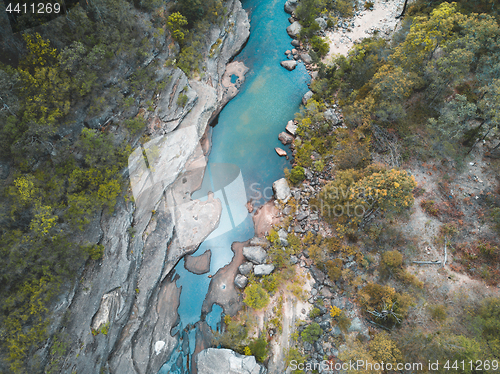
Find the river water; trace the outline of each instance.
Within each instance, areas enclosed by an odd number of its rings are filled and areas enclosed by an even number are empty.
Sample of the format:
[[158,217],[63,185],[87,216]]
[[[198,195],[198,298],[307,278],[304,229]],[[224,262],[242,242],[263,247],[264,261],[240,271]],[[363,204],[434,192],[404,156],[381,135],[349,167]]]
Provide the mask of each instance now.
[[[247,200],[253,199],[255,207],[261,205],[272,196],[271,184],[284,175],[283,169],[290,166],[289,161],[277,155],[273,148],[278,147],[284,148],[276,137],[298,110],[302,96],[307,92],[310,78],[303,64],[298,64],[296,69],[290,72],[280,66],[280,61],[286,59],[283,51],[293,48],[285,29],[289,24],[284,8],[285,0],[243,0],[242,5],[250,15],[251,33],[247,44],[235,60],[244,62],[249,69],[239,93],[220,113],[217,124],[212,130],[212,147],[202,189],[192,195],[202,200],[208,190],[215,191],[215,196],[222,201],[223,211],[219,226],[200,246],[194,256],[201,255],[209,248],[212,253],[210,273],[197,276],[184,268],[184,259],[174,268],[178,275],[177,286],[182,287],[179,310],[180,323],[171,333],[179,331],[181,336],[179,346],[159,373],[185,373],[187,365],[186,344],[181,342],[188,340],[190,357],[195,347],[195,329],[184,329],[200,320],[202,305],[210,283],[209,274],[213,275],[221,268],[232,261],[231,243],[245,241],[254,236],[252,220],[244,205]],[[220,320],[222,308],[215,304],[211,312],[205,320],[214,329]],[[230,186],[223,186],[234,180]]]

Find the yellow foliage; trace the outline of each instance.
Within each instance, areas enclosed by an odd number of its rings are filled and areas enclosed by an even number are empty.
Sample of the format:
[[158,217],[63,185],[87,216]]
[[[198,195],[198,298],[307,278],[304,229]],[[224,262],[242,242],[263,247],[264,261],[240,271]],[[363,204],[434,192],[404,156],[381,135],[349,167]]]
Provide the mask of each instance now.
[[342,311],[341,310],[341,309],[335,306],[332,306],[330,310],[330,315],[333,319],[334,318],[340,315]]

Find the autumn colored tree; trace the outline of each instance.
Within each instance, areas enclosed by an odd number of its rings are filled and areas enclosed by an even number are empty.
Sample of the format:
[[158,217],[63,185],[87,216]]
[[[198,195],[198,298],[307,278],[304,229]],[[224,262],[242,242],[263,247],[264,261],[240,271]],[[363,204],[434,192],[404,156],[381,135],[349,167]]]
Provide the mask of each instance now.
[[175,12],[170,15],[167,20],[167,27],[170,31],[173,37],[177,42],[181,43],[184,39],[186,31],[184,28],[188,23],[187,19],[179,12]]

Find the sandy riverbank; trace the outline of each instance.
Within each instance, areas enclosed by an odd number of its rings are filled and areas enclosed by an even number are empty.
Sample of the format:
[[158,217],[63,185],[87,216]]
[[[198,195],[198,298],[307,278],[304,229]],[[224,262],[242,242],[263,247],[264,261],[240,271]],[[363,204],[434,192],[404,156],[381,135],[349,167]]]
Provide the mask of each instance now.
[[374,6],[372,10],[363,10],[359,12],[357,16],[347,20],[341,20],[342,24],[347,26],[346,28],[342,27],[336,27],[334,31],[326,31],[325,41],[329,44],[330,50],[323,60],[324,64],[330,61],[337,54],[346,55],[356,42],[364,38],[369,37],[377,30],[384,37],[388,37],[397,27],[401,20],[395,18],[401,14],[405,0],[374,0]]

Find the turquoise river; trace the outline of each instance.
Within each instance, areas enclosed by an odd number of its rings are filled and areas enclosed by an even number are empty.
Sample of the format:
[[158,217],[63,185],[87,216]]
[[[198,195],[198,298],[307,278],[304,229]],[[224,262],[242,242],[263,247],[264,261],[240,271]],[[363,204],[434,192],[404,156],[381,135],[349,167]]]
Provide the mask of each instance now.
[[[215,165],[230,164],[232,169],[239,169],[244,191],[239,192],[239,199],[254,200],[255,206],[261,205],[272,196],[271,183],[284,176],[284,168],[290,166],[289,161],[276,155],[274,147],[284,148],[276,137],[299,109],[301,98],[307,91],[310,78],[303,64],[299,63],[296,69],[290,72],[279,65],[286,57],[283,51],[293,48],[285,27],[289,26],[288,15],[284,12],[284,0],[243,0],[242,5],[250,16],[251,33],[247,44],[235,60],[244,62],[249,69],[239,93],[221,112],[211,135],[212,146],[202,190],[214,190],[214,184],[219,183]],[[182,287],[179,310],[180,322],[171,333],[179,332],[180,338],[178,347],[159,373],[187,373],[187,361],[195,349],[195,329],[184,329],[200,321],[201,308],[211,280],[206,274],[198,275],[186,271],[183,260],[174,268],[178,275],[177,286]],[[253,237],[254,232],[252,220],[244,205],[233,206],[230,194],[227,190],[225,195],[215,195],[221,198],[225,220],[221,218],[219,228],[202,243],[194,256],[202,254],[209,248],[212,253],[210,275],[214,275],[220,268],[230,263],[232,258],[231,243],[245,241]],[[215,305],[205,319],[214,330],[221,317],[222,307]],[[202,200],[203,192],[197,192],[192,197]],[[186,355],[186,339],[189,343],[189,355]]]

